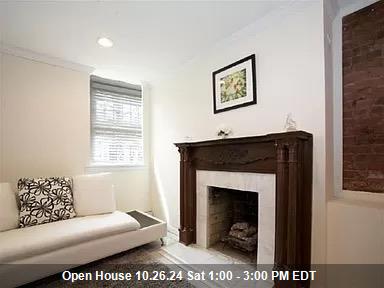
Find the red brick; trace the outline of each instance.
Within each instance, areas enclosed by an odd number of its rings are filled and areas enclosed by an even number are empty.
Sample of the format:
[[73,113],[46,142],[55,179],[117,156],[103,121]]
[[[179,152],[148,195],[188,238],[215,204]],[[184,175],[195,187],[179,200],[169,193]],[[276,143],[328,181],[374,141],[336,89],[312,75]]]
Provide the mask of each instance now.
[[371,112],[374,114],[383,115],[384,113],[384,104],[383,106],[379,106],[373,107]]
[[352,170],[344,170],[343,175],[344,178],[349,179],[355,179],[359,177],[360,177],[360,175],[358,171]]
[[376,97],[375,105],[384,105],[384,95]]
[[345,147],[343,153],[351,153],[354,155],[361,153],[370,153],[373,151],[373,147],[370,146],[372,145],[363,144],[359,145],[357,144],[355,145],[350,145],[347,147]]
[[375,153],[380,153],[384,154],[384,144],[374,144],[376,145],[372,145],[373,151]]

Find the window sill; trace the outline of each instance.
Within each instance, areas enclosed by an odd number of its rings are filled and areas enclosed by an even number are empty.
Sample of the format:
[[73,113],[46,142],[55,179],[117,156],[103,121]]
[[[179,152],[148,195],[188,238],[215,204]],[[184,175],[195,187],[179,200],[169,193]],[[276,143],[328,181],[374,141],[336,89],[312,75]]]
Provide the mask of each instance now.
[[354,191],[344,190],[335,198],[330,200],[329,203],[338,203],[347,205],[351,205],[368,208],[372,208],[377,209],[384,210],[384,194],[380,193],[376,193],[359,191]]
[[136,170],[144,170],[148,168],[148,166],[146,165],[131,165],[133,166],[125,165],[101,165],[93,164],[95,165],[91,165],[85,167],[86,173],[92,173],[111,172],[131,171]]
[[384,204],[384,194],[382,193],[376,193],[370,192],[358,191],[342,190],[338,198],[340,199],[351,200],[361,201],[368,202],[376,203],[380,203]]

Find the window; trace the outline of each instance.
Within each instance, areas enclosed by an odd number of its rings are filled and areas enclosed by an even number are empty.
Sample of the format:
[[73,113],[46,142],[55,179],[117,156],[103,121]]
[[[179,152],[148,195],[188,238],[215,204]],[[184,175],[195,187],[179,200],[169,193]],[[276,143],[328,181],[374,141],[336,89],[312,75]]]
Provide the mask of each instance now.
[[91,75],[91,151],[92,164],[98,166],[130,166],[143,165],[143,112],[142,91],[141,86],[101,78]]

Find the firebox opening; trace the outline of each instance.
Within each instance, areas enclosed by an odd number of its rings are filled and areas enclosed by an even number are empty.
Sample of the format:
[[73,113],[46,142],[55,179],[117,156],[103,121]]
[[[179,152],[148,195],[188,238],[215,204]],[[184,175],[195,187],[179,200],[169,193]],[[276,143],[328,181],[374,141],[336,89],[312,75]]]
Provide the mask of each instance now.
[[229,253],[238,252],[249,257],[252,262],[256,260],[257,255],[258,233],[258,193],[238,190],[215,187],[210,187],[208,199],[208,211],[209,215],[208,222],[208,247],[212,247],[220,250],[224,253]]

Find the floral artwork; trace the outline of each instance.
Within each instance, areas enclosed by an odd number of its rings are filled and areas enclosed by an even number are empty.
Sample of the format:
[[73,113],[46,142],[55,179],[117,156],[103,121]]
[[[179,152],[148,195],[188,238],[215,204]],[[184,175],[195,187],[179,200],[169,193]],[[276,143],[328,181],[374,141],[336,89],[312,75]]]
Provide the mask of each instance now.
[[222,103],[241,98],[246,96],[246,69],[242,69],[242,70],[226,76],[220,79],[221,97],[221,101]]
[[256,88],[255,59],[255,55],[253,54],[218,70],[212,73],[213,79],[213,83],[214,113],[218,113],[254,104],[256,104]]

